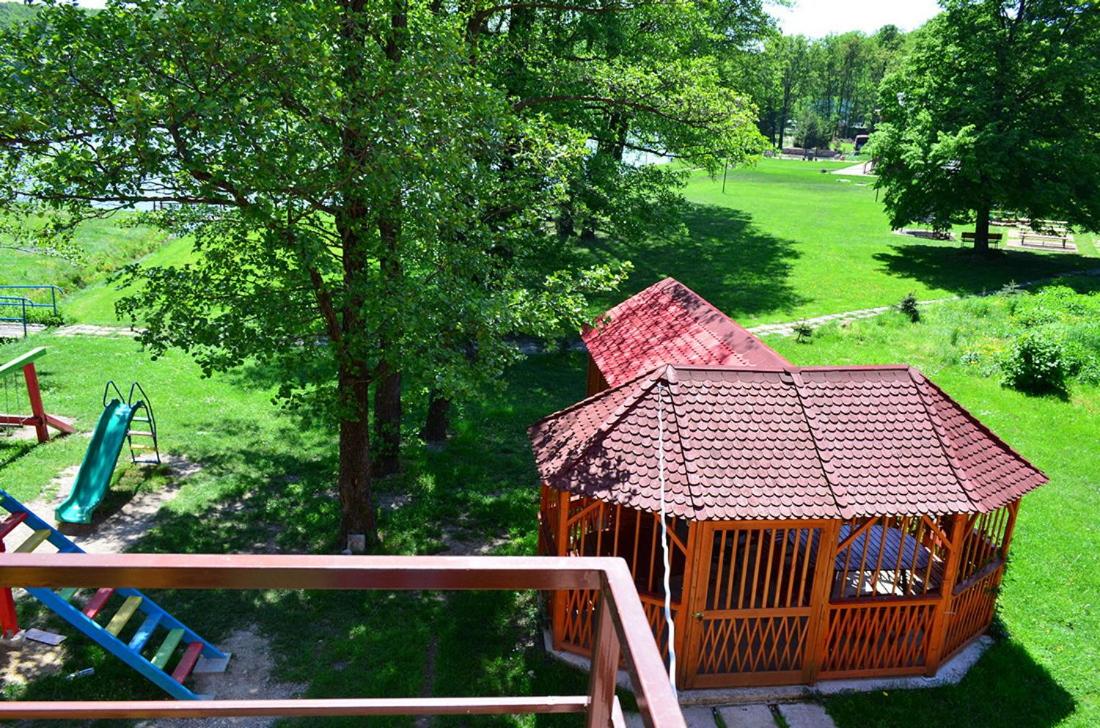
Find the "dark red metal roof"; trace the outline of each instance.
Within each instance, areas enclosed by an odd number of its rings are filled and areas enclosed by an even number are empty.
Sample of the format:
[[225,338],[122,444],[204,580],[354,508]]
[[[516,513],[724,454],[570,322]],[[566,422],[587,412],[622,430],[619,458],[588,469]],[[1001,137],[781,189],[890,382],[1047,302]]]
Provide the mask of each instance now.
[[871,516],[987,512],[1009,502],[1047,481],[1046,477],[975,420],[965,410],[915,370],[902,366],[764,369],[664,365],[596,395],[535,424],[529,430],[541,479],[552,487],[643,510],[658,512],[660,495],[658,456],[662,434],[666,477],[666,511],[673,515],[700,520],[842,518]]
[[787,361],[696,293],[674,279],[666,278],[633,296],[603,314],[593,327],[586,328],[581,334],[587,349],[609,386],[616,386],[663,363],[770,368],[787,367]]

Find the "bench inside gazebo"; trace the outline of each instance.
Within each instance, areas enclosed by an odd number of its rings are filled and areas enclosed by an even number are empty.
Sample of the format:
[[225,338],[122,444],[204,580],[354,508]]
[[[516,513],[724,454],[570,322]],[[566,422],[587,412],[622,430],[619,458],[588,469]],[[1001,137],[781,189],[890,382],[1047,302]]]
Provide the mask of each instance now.
[[[661,651],[676,648],[678,685],[688,688],[805,683],[826,679],[934,673],[943,662],[984,631],[991,621],[1021,496],[1047,479],[922,375],[909,367],[794,367],[681,284],[668,279],[621,304],[584,335],[591,357],[589,381],[593,396],[532,426],[531,435],[542,484],[539,545],[542,554],[620,556],[630,567]],[[555,648],[588,655],[597,595],[583,591],[556,592],[549,601]],[[664,550],[668,546],[673,642],[664,612]]]

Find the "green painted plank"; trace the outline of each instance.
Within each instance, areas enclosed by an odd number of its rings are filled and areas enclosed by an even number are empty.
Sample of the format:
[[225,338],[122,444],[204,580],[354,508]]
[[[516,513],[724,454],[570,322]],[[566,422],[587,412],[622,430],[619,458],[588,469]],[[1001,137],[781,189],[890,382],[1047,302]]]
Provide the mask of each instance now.
[[122,606],[112,618],[107,627],[107,631],[117,637],[121,631],[139,607],[143,600],[142,596],[131,596],[126,598]]
[[51,531],[47,529],[36,530],[35,532],[15,550],[15,553],[28,553],[32,552],[51,535]]
[[155,665],[159,668],[164,669],[173,652],[180,642],[185,630],[176,628],[170,631],[151,661]]
[[1,365],[0,366],[0,377],[10,371],[20,369],[26,365],[38,359],[46,353],[46,347],[37,347]]
[[59,597],[66,601],[71,601],[73,597],[79,590],[79,588],[66,588],[58,591],[57,593]]

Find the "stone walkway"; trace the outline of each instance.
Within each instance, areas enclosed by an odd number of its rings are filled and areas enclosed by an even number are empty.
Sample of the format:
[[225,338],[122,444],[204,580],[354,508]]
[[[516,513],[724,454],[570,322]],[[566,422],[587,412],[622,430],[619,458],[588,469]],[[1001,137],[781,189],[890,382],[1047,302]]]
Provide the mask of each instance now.
[[[813,328],[832,322],[845,322],[877,316],[897,308],[893,306],[880,306],[872,308],[862,309],[779,323],[759,325],[746,330],[756,335],[769,335],[790,336],[795,334],[794,328],[801,324],[807,324]],[[1052,276],[1018,283],[1018,287],[1028,287],[1042,283],[1047,283],[1061,278],[1075,276],[1100,276],[1100,267],[1078,271],[1072,271]],[[924,306],[962,299],[965,296],[951,296],[918,301],[918,305]],[[972,297],[987,295],[995,292],[974,294]]]
[[[690,707],[682,709],[688,728],[719,728],[718,717],[726,728],[778,728],[785,725],[789,728],[836,728],[835,724],[821,704],[808,702],[772,704],[760,703],[733,706],[705,707]],[[628,712],[625,716],[627,725],[631,728],[640,728],[642,724],[641,715]]]
[[[24,326],[20,323],[2,322],[0,325],[0,339],[20,339],[24,338]],[[26,328],[27,335],[35,334],[46,329],[45,325],[38,324],[28,324]]]
[[111,337],[132,337],[143,332],[143,329],[117,326],[108,326],[84,324],[73,324],[60,327],[54,333],[58,336],[88,336]]
[[869,162],[861,162],[850,166],[836,170],[832,170],[831,174],[850,176],[877,176],[867,170],[871,168]]

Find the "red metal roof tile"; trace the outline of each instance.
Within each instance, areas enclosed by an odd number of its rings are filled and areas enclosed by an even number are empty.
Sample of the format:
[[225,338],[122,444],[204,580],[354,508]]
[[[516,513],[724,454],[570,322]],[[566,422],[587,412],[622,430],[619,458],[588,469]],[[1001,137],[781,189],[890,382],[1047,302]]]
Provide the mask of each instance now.
[[664,363],[771,368],[788,366],[787,361],[696,293],[674,279],[666,278],[633,296],[603,314],[595,324],[582,332],[582,337],[592,358],[610,386],[621,384]]
[[709,367],[663,365],[536,423],[529,429],[540,475],[550,486],[643,510],[659,511],[661,487],[658,460],[663,442],[666,510],[678,516],[701,520],[830,518],[865,516],[984,512],[997,508],[1046,481],[1045,476],[1020,457],[920,374],[906,367],[783,368]]

